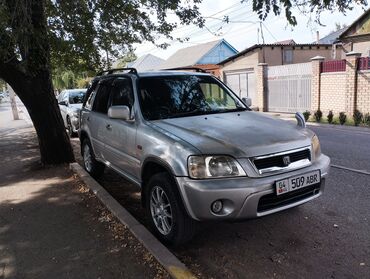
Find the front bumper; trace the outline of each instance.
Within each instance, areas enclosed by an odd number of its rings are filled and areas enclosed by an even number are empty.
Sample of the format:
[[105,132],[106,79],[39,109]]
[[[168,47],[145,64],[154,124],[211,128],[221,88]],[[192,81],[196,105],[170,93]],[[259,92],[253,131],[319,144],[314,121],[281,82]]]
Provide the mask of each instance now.
[[[325,179],[329,171],[330,165],[330,158],[322,154],[311,166],[296,170],[266,177],[254,178],[246,177],[218,179],[196,180],[185,177],[176,177],[177,182],[188,214],[195,220],[224,220],[245,219],[259,217],[270,214],[296,206],[307,202],[320,196],[323,192],[325,185]],[[305,194],[280,203],[275,207],[270,207],[267,209],[261,209],[260,199],[263,197],[271,197],[275,192],[275,181],[312,171],[314,170],[320,170],[321,174],[321,182],[312,190],[312,194]],[[224,207],[220,214],[216,214],[211,211],[211,204],[217,200],[222,200]]]

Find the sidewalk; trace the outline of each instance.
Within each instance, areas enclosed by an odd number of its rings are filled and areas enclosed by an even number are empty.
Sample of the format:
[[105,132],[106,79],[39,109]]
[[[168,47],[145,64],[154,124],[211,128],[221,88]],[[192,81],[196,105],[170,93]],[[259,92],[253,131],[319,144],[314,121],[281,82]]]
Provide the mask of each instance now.
[[[340,125],[338,124],[320,123],[308,121],[306,123],[308,127],[309,126],[315,127],[328,128],[345,131],[355,131],[365,133],[370,133],[370,128],[368,127],[358,126]],[[287,121],[296,122],[295,115],[294,113],[283,113],[267,112],[263,112],[263,115],[264,114]]]
[[3,103],[0,106],[0,152],[1,156],[0,167],[0,279],[11,278],[168,278],[167,274],[129,232],[122,224],[118,223],[115,219],[99,202],[94,195],[89,194],[84,186],[71,172],[67,166],[41,168],[39,164],[39,156],[37,140],[33,128],[24,120],[12,121],[9,104]]

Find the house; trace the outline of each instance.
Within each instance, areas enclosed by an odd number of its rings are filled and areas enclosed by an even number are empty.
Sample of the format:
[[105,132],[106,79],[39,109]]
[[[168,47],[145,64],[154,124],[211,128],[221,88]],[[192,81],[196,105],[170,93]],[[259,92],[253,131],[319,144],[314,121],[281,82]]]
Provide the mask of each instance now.
[[370,56],[370,8],[349,26],[340,29],[330,33],[326,36],[317,41],[321,44],[332,44],[332,59],[345,59],[346,53],[350,52],[354,52],[361,53],[361,56],[365,57]]
[[366,57],[370,56],[370,9],[369,9],[363,14],[348,27],[338,38],[338,42],[342,43],[343,49],[346,53],[349,52],[354,52],[361,53],[361,56]]
[[277,42],[273,44],[256,44],[224,60],[219,63],[222,80],[236,93],[241,97],[248,97],[252,99],[252,106],[257,98],[257,82],[256,77],[258,63],[266,63],[270,66],[282,65],[309,62],[312,57],[317,56],[322,56],[328,59],[331,57],[331,44],[296,44],[293,39],[280,42]]
[[214,41],[196,45],[178,50],[163,63],[160,68],[163,69],[174,69],[184,67],[189,67],[193,66],[201,68],[214,74],[217,76],[219,75],[219,67],[218,63],[223,60],[238,53],[238,51],[233,47],[225,40],[221,38],[221,40]]
[[127,64],[127,68],[128,67],[136,68],[139,71],[149,71],[154,70],[160,68],[161,65],[165,60],[151,54],[147,54],[145,55],[140,57],[134,61]]

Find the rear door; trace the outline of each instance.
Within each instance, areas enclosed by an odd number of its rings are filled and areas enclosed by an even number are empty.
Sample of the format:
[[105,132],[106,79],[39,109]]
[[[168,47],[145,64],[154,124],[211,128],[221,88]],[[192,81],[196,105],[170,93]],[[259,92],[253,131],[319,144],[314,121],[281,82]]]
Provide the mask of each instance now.
[[91,113],[88,115],[86,120],[89,124],[88,123],[90,134],[91,142],[96,157],[106,162],[105,142],[106,138],[106,133],[108,128],[107,125],[108,116],[107,115],[109,98],[110,94],[111,84],[112,79],[106,79],[99,82],[93,102]]
[[[113,119],[107,118],[105,124],[107,128],[106,133],[105,147],[106,153],[106,159],[110,165],[118,170],[128,177],[136,181],[137,179],[137,175],[134,171],[138,169],[140,163],[136,156],[136,133],[137,123],[133,120],[126,121],[119,119]],[[119,77],[113,82],[110,94],[109,106],[120,106],[124,105],[129,107],[133,119],[134,118],[133,113],[134,97],[131,77]]]

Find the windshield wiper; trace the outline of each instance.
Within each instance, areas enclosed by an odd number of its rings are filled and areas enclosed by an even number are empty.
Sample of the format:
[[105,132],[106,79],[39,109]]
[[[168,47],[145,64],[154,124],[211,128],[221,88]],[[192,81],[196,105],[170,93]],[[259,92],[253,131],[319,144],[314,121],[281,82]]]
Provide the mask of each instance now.
[[174,118],[188,116],[194,116],[206,114],[213,113],[210,111],[194,110],[193,111],[185,112],[176,113],[176,114],[170,116],[169,118]]
[[248,109],[241,107],[237,107],[239,108],[231,109],[222,109],[213,111],[212,113],[221,113],[236,112],[241,111],[245,111]]

